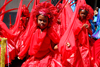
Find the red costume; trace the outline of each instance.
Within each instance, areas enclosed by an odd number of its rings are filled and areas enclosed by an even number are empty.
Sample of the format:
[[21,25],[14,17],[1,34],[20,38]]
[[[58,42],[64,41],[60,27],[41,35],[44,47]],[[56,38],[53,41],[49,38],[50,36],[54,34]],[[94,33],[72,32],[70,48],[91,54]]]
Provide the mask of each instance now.
[[[78,0],[77,3],[75,11],[72,18],[71,17],[71,21],[69,18],[69,22],[71,22],[67,25],[69,26],[62,37],[59,44],[59,51],[61,52],[62,56],[62,62],[63,60],[62,64],[66,66],[71,66],[80,67],[80,65],[83,67],[90,67],[92,64],[91,57],[92,59],[91,55],[89,41],[88,32],[92,33],[91,32],[90,28],[89,19],[91,19],[93,16],[93,10],[90,6],[85,3],[85,0]],[[78,17],[77,18],[80,9],[82,9],[88,11],[88,13],[86,19],[82,21],[80,21]],[[88,24],[89,28],[87,29],[83,27],[84,28],[80,28],[82,27],[84,23]]]
[[[13,60],[15,56],[15,52],[14,51],[15,51],[15,48],[11,44],[7,45],[7,47],[6,48],[9,49],[9,51],[8,50],[6,50],[6,54],[5,54],[5,64],[7,64],[7,63],[11,63],[11,60]],[[12,0],[9,1],[7,2],[7,0],[5,0],[5,4],[0,9],[1,14],[0,14],[1,16],[0,16],[0,23],[2,27],[4,26],[4,28],[8,28],[5,26],[4,22],[2,22],[3,21],[4,13],[8,12],[8,11],[11,11],[12,9],[5,11],[5,8],[7,4],[10,3]],[[3,34],[4,31],[2,30],[2,28],[0,29],[0,37],[7,37]],[[9,54],[10,56],[8,56],[7,52],[9,52]],[[13,53],[13,56],[11,55],[11,52]],[[2,12],[1,12],[2,9]],[[9,59],[9,62],[8,59]],[[1,52],[1,50],[0,51]],[[10,33],[10,32],[9,32]],[[10,36],[9,36],[10,37]],[[7,44],[8,44],[8,43]],[[0,48],[1,49],[1,48]]]
[[[92,19],[93,15],[93,10],[90,6],[86,4],[84,0],[83,0],[80,5],[79,10],[86,10],[88,13],[86,17],[86,19],[82,20],[76,19],[75,26],[77,28],[72,28],[77,30],[74,30],[75,34],[76,42],[77,47],[78,47],[76,55],[75,59],[76,58],[75,64],[76,62],[76,67],[78,64],[78,60],[76,60],[80,58],[80,62],[81,61],[83,66],[86,67],[94,66],[93,65],[94,63],[93,62],[91,50],[91,44],[89,40],[90,39],[88,33],[92,35],[92,30],[91,32],[90,26],[91,26],[89,22],[89,19]],[[88,28],[86,29],[84,26],[82,29],[82,27],[84,24],[88,24]],[[79,50],[80,56],[77,55],[79,55],[78,52]],[[78,17],[79,19],[79,16]]]
[[[58,43],[60,38],[59,37],[55,30],[54,30],[52,26],[54,24],[52,23],[56,23],[53,21],[57,21],[56,15],[57,17],[57,13],[56,6],[55,8],[52,4],[45,2],[43,2],[39,4],[35,7],[36,8],[32,10],[30,20],[29,19],[29,24],[26,31],[28,33],[24,33],[23,37],[21,38],[23,42],[22,46],[23,44],[23,47],[21,49],[19,54],[18,55],[20,59],[21,59],[27,55],[27,53],[30,57],[23,63],[22,67],[33,67],[35,66],[40,67],[44,66],[43,67],[47,66],[51,66],[52,65],[51,63],[53,56],[54,58],[54,54],[55,54],[53,49],[54,45]],[[46,27],[41,33],[41,31],[37,26],[37,16],[40,15],[40,14],[44,16],[46,16],[50,19],[49,22],[48,27]]]
[[[7,38],[8,47],[9,57],[8,59],[10,60],[8,62],[6,58],[6,64],[9,63],[11,63],[12,59],[13,61],[17,55],[18,51],[18,48],[16,51],[16,44],[19,39],[19,38],[22,34],[24,30],[25,32],[25,28],[26,29],[29,18],[29,14],[30,16],[28,8],[29,6],[29,3],[27,8],[24,4],[22,8],[22,1],[24,0],[21,0],[19,6],[17,14],[15,23],[10,29],[10,31],[5,24],[3,23],[5,22],[0,22],[0,25],[2,26],[0,26],[2,30],[1,33],[2,31],[2,36]],[[32,0],[31,1],[32,3]],[[21,16],[22,16],[22,17],[21,18]]]

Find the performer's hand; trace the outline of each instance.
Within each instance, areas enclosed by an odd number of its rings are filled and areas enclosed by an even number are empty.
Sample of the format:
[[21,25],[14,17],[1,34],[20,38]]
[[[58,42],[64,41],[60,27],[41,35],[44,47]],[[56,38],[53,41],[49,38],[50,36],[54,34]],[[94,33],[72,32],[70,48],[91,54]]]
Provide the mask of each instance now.
[[57,23],[60,24],[61,24],[61,20],[59,19],[57,19]]
[[20,61],[20,57],[16,57],[19,59]]
[[83,24],[82,28],[85,27],[85,28],[89,28],[88,24]]
[[69,49],[71,46],[69,42],[67,42],[66,45]]
[[58,46],[56,45],[55,44],[54,49],[58,49]]
[[20,17],[20,20],[22,20],[22,17]]

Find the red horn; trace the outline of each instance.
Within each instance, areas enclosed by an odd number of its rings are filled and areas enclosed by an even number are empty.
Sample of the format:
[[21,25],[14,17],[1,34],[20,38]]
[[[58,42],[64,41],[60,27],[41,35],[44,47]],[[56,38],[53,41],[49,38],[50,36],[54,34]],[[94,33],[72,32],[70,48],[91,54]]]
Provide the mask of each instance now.
[[46,2],[50,2],[51,4],[51,0],[46,0]]
[[9,15],[10,23],[11,26],[11,15]]
[[57,7],[57,5],[62,1],[60,0],[59,0],[57,4],[54,6]]
[[77,3],[77,1],[72,4],[69,6],[73,6],[72,5]]
[[12,8],[14,9],[10,9],[0,14],[0,16],[8,12],[19,9],[17,8]]
[[30,4],[33,0],[31,0],[28,5],[27,8],[28,8]]
[[67,0],[64,5],[63,7],[59,12],[58,17],[62,11],[65,7],[68,2],[68,0]]
[[9,16],[10,22],[9,27],[11,28],[12,27],[11,16],[10,14]]
[[3,5],[0,9],[0,13],[2,9],[8,4],[13,0],[11,0],[9,1]]
[[70,4],[75,0],[73,0],[68,4]]

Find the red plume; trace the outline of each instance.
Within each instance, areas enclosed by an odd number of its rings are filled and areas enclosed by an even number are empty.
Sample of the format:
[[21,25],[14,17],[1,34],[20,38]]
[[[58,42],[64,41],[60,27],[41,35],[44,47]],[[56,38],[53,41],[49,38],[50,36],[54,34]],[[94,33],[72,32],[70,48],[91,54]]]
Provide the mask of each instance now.
[[[6,3],[0,8],[0,13],[2,9],[8,4],[13,0],[11,0]],[[8,0],[4,0],[6,1]]]
[[[71,20],[68,21],[70,22],[68,28],[67,29],[61,38],[59,44],[59,50],[62,55],[62,59],[63,63],[66,63],[66,59],[70,58],[71,55],[75,53],[76,48],[75,43],[75,39],[74,34],[72,29],[73,29],[75,21],[74,23],[74,21],[77,17],[78,12],[79,8],[79,5],[76,5],[76,9],[71,19]],[[70,47],[69,47],[65,44],[70,43]],[[77,4],[81,3],[80,2],[79,0]]]
[[33,0],[31,0],[27,6],[27,8],[28,8],[30,4]]
[[40,1],[40,0],[36,0],[37,2],[38,5]]
[[11,28],[12,25],[11,20],[11,15],[9,15],[10,22],[9,27]]
[[46,0],[47,3],[49,1],[51,4],[51,0]]
[[62,1],[60,0],[59,0],[55,7],[57,7],[57,5]]
[[37,0],[34,0],[34,3],[32,9],[34,9],[37,4]]
[[69,6],[73,6],[72,5],[77,3],[77,1],[73,3]]
[[[64,4],[66,2],[66,0],[63,0],[63,2],[62,3]],[[68,1],[68,0],[67,0]]]
[[4,14],[13,10],[17,10],[19,8],[12,8],[14,9],[10,9],[0,14],[0,16]]
[[67,0],[62,8],[59,12],[59,16],[60,14],[65,7],[68,2],[68,0]]
[[71,1],[70,2],[69,4],[70,4],[75,0],[73,0]]
[[[0,10],[1,13],[5,11],[6,6],[5,8],[5,6],[1,9]],[[1,17],[0,15],[0,20],[3,21],[4,15],[2,15]],[[6,4],[7,0],[5,0],[4,5]],[[2,12],[1,11],[2,9]]]
[[11,15],[9,15],[10,23],[11,25]]
[[22,11],[22,6],[23,0],[21,0],[19,6],[17,13],[15,22],[14,27],[12,30],[13,34],[18,28],[18,26],[19,24]]

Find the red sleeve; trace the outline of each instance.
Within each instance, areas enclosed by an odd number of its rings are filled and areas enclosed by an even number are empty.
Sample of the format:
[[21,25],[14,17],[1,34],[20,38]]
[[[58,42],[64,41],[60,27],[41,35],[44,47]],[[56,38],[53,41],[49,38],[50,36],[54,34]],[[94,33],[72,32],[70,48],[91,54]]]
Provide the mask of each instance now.
[[76,18],[75,23],[73,27],[73,29],[75,36],[79,34],[82,29],[83,24],[82,23],[78,18],[77,20]]
[[74,34],[77,35],[80,33],[81,29],[79,26],[75,31]]
[[88,20],[87,22],[86,20],[86,23],[89,25],[88,32],[91,36],[93,34],[91,28],[90,30],[91,25]]
[[48,32],[48,35],[51,40],[56,44],[59,43],[60,38],[56,31],[54,29],[50,28]]
[[28,52],[28,51],[30,44],[30,37],[28,37],[27,40],[23,41],[25,46],[24,45],[24,49],[23,47],[18,54],[18,57],[20,57],[20,59],[23,59],[26,55]]

